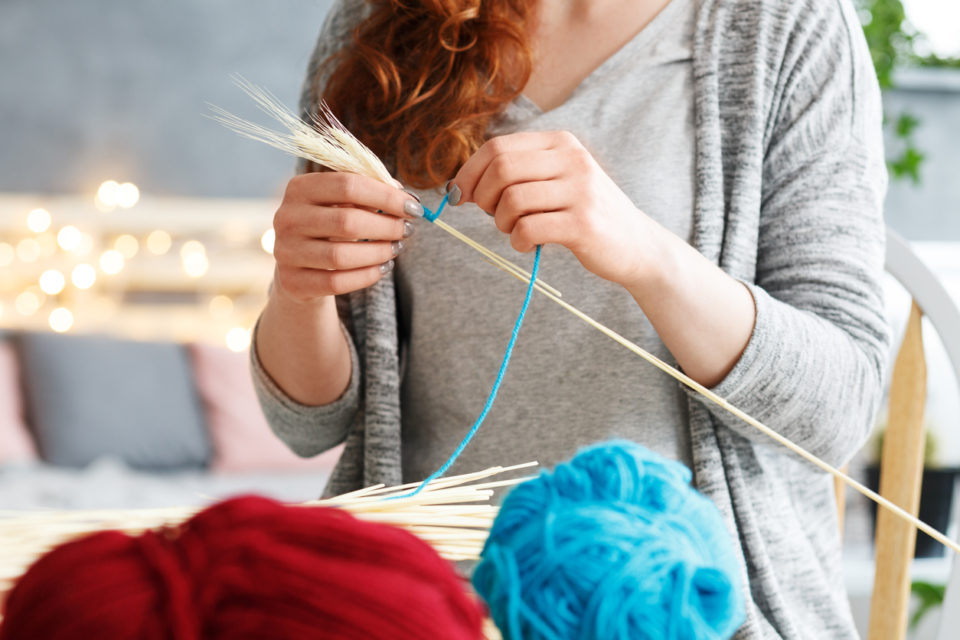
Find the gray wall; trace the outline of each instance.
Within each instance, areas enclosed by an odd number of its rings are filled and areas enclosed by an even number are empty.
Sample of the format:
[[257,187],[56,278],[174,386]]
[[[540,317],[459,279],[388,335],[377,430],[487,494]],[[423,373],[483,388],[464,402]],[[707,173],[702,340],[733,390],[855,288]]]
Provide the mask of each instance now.
[[[130,180],[152,193],[206,196],[269,196],[279,192],[292,170],[292,160],[258,143],[239,138],[203,116],[208,101],[248,117],[257,115],[247,97],[230,84],[229,75],[236,72],[273,91],[288,104],[294,106],[312,45],[331,0],[82,0],[0,0],[0,191],[90,192],[104,179]],[[900,89],[886,93],[887,111],[894,115],[907,108],[924,121],[917,133],[918,146],[928,155],[920,188],[904,182],[892,183],[887,204],[887,220],[909,239],[960,240],[960,72],[910,72],[899,78]]]
[[[929,240],[960,241],[960,70],[932,69],[905,70],[896,78],[898,89],[887,91],[884,97],[885,110],[890,120],[895,120],[900,113],[906,111],[915,115],[922,122],[916,131],[916,146],[927,157],[921,169],[921,183],[915,186],[910,180],[891,182],[886,203],[886,216],[889,224],[910,240]],[[898,145],[898,141],[890,140],[891,146]]]
[[106,178],[131,181],[151,193],[208,196],[269,196],[281,189],[294,164],[291,159],[262,145],[242,139],[203,116],[210,102],[246,116],[254,115],[249,99],[231,84],[229,74],[238,73],[276,93],[284,101],[294,107],[312,46],[331,1],[325,0],[87,0],[0,0],[0,191],[91,192]]

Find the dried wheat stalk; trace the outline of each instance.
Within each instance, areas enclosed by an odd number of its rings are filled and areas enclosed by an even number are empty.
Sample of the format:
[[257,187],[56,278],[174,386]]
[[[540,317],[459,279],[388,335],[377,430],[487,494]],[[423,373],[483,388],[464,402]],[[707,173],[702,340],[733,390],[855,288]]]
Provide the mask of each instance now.
[[[489,501],[496,488],[511,486],[524,481],[527,477],[495,480],[486,479],[505,473],[535,466],[536,462],[505,467],[497,466],[479,472],[436,479],[415,496],[406,496],[419,482],[392,488],[378,485],[332,498],[301,503],[295,506],[324,506],[344,509],[360,519],[405,528],[433,546],[441,556],[453,561],[477,559],[498,511]],[[202,507],[184,508],[173,507],[149,509],[33,512],[0,511],[0,598],[37,558],[60,544],[84,535],[105,530],[118,530],[135,535],[147,530],[179,525],[200,511]]]

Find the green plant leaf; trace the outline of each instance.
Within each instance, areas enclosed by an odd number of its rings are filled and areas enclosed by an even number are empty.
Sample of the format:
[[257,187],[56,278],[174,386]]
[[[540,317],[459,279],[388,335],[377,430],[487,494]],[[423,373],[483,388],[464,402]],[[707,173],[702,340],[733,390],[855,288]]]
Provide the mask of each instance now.
[[[858,12],[881,89],[893,88],[895,68],[904,63],[921,64],[925,61],[930,64],[943,61],[935,56],[920,58],[915,51],[915,41],[921,36],[909,25],[901,0],[856,0]],[[915,146],[911,137],[920,121],[910,114],[901,114],[893,126],[894,135],[905,142],[907,147],[899,157],[887,158],[892,179],[910,179],[916,184],[920,184],[920,172],[924,157]],[[889,118],[884,113],[884,126],[889,125]]]
[[914,56],[911,61],[919,66],[926,67],[960,68],[960,57],[942,57],[935,54],[925,56]]
[[926,156],[911,145],[904,151],[900,157],[890,161],[889,164],[891,171],[896,178],[902,178],[909,177],[916,185],[920,185],[920,168]]
[[898,137],[905,138],[909,137],[920,123],[921,121],[911,113],[905,112],[900,114],[896,124],[896,134]]
[[918,598],[919,604],[909,623],[909,627],[912,631],[930,610],[942,605],[944,597],[946,585],[933,584],[925,581],[914,581],[911,585],[911,593]]

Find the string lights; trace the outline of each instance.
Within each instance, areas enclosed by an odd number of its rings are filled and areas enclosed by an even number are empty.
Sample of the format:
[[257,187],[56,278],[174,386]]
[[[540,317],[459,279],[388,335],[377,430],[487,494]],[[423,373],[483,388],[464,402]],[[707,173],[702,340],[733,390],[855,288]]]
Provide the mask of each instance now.
[[107,332],[138,338],[215,341],[236,352],[250,347],[250,328],[267,295],[268,262],[276,238],[268,222],[249,223],[269,208],[249,207],[249,214],[217,219],[221,205],[213,200],[186,205],[209,209],[209,224],[197,223],[204,216],[183,215],[184,202],[150,198],[143,205],[140,190],[134,183],[106,179],[90,199],[51,196],[40,199],[12,194],[0,194],[0,207],[15,213],[0,222],[0,328],[37,330],[43,328],[57,332]]

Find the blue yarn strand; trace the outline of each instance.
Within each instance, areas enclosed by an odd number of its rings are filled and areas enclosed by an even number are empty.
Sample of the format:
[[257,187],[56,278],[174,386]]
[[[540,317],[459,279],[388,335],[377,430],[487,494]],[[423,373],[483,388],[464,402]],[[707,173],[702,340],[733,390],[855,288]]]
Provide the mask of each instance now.
[[424,211],[424,218],[429,221],[433,222],[439,217],[446,205],[448,201],[449,197],[449,192],[443,196],[435,212],[426,207],[423,207]]
[[[537,245],[530,280],[527,287],[526,294],[509,341],[496,379],[485,404],[479,416],[455,451],[441,467],[427,478],[412,492],[408,494],[403,494],[403,497],[410,497],[419,494],[427,484],[443,475],[462,453],[468,444],[478,431],[491,409],[505,375],[518,335],[531,300],[534,286],[539,269],[542,245]],[[425,208],[425,218],[432,222],[439,216],[447,202],[449,196],[445,195],[435,213]]]

